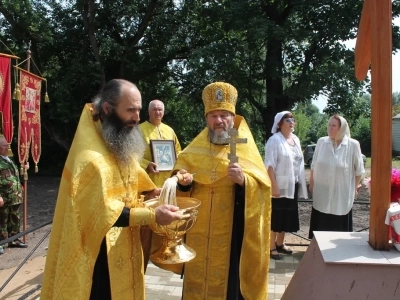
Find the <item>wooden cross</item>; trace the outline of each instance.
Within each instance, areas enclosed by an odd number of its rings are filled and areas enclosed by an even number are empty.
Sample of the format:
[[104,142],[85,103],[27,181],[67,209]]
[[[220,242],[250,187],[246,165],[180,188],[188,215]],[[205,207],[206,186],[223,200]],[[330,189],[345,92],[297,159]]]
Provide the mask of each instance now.
[[232,128],[228,130],[228,132],[229,138],[221,138],[221,141],[225,143],[229,143],[230,145],[230,153],[228,154],[228,158],[230,161],[230,163],[236,163],[238,162],[238,158],[236,155],[236,144],[241,143],[247,143],[247,138],[238,138],[238,131],[234,128]]
[[390,205],[391,183],[392,153],[392,0],[365,0],[364,3],[359,26],[355,51],[355,75],[358,80],[364,80],[371,64],[371,82],[372,88],[371,121],[372,135],[371,178],[370,223],[369,230],[369,243],[376,250],[388,250],[388,226],[384,224],[386,212]]

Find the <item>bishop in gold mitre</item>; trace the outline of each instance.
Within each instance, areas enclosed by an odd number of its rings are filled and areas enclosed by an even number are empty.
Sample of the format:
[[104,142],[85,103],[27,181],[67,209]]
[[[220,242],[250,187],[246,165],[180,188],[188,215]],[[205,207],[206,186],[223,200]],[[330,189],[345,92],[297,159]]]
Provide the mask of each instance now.
[[[211,300],[216,299],[267,299],[268,287],[270,218],[271,203],[270,182],[264,164],[249,128],[244,118],[234,113],[237,99],[237,90],[230,83],[216,82],[205,87],[202,96],[205,108],[205,118],[208,126],[179,154],[175,169],[183,169],[195,174],[189,196],[201,200],[197,222],[186,236],[186,243],[197,251],[197,256],[191,261],[185,264],[184,271],[183,298],[192,300],[201,299]],[[232,147],[226,142],[230,139],[228,131],[233,128],[237,130],[237,137],[248,142],[236,143],[237,162],[229,162]]]

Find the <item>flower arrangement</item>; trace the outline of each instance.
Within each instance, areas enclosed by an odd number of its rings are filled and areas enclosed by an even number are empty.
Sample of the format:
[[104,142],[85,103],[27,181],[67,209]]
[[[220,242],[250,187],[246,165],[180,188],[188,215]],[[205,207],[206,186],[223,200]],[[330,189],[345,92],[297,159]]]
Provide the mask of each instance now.
[[[393,167],[391,174],[391,202],[400,202],[400,170],[398,169],[394,169]],[[368,190],[370,194],[370,188],[371,178],[365,178],[364,181],[364,183],[368,189]]]

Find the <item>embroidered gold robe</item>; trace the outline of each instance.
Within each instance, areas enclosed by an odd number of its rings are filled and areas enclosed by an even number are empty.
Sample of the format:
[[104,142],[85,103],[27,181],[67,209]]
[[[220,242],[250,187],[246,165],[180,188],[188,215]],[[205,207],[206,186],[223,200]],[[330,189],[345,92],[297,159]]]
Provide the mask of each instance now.
[[[230,257],[235,185],[227,176],[229,145],[223,146],[211,145],[208,138],[208,129],[206,128],[179,154],[175,169],[186,169],[191,173],[195,173],[193,187],[190,196],[201,200],[197,222],[192,229],[188,231],[185,243],[197,252],[196,258],[185,264],[184,273],[183,295],[185,300],[208,299],[206,300],[226,299]],[[237,144],[237,155],[245,175],[244,233],[239,266],[240,290],[245,299],[256,300],[262,300],[267,299],[268,291],[269,246],[271,201],[270,188],[270,181],[263,162],[247,124],[243,118],[237,114],[234,127],[238,130],[240,138],[247,138],[247,144]],[[214,168],[216,173],[216,180],[211,176]]]
[[[147,121],[145,121],[139,125],[141,131],[147,145],[143,158],[140,164],[145,170],[149,163],[153,161],[152,156],[150,145],[150,140],[172,140],[174,141],[176,156],[181,152],[181,147],[177,137],[173,129],[169,126],[163,123],[158,126],[156,126]],[[161,171],[156,174],[151,173],[149,175],[152,180],[158,187],[162,187],[166,179],[170,178],[171,171]]]
[[[114,156],[106,146],[101,136],[100,129],[101,124],[92,120],[90,105],[86,105],[84,109],[63,171],[54,218],[45,268],[42,290],[40,300],[89,299],[91,290],[93,269],[99,252],[102,240],[106,237],[112,299],[144,299],[145,288],[144,284],[143,263],[140,235],[140,226],[118,227],[112,227],[120,215],[124,207],[136,208],[139,194],[143,191],[149,191],[156,188],[138,162],[120,169]],[[133,209],[134,214],[140,210]]]

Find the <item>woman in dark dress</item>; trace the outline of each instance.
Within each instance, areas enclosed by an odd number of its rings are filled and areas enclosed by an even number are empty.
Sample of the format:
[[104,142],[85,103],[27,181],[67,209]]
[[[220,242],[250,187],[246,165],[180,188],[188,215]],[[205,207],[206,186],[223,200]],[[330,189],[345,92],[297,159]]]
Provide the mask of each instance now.
[[271,131],[273,134],[266,143],[265,150],[265,165],[271,180],[272,190],[271,236],[270,241],[270,257],[278,261],[282,258],[280,253],[291,254],[292,250],[284,244],[285,232],[295,232],[299,230],[298,197],[308,198],[304,170],[304,161],[299,140],[297,136],[293,134],[295,124],[295,120],[291,112],[287,111],[282,111],[275,116],[274,124]]

